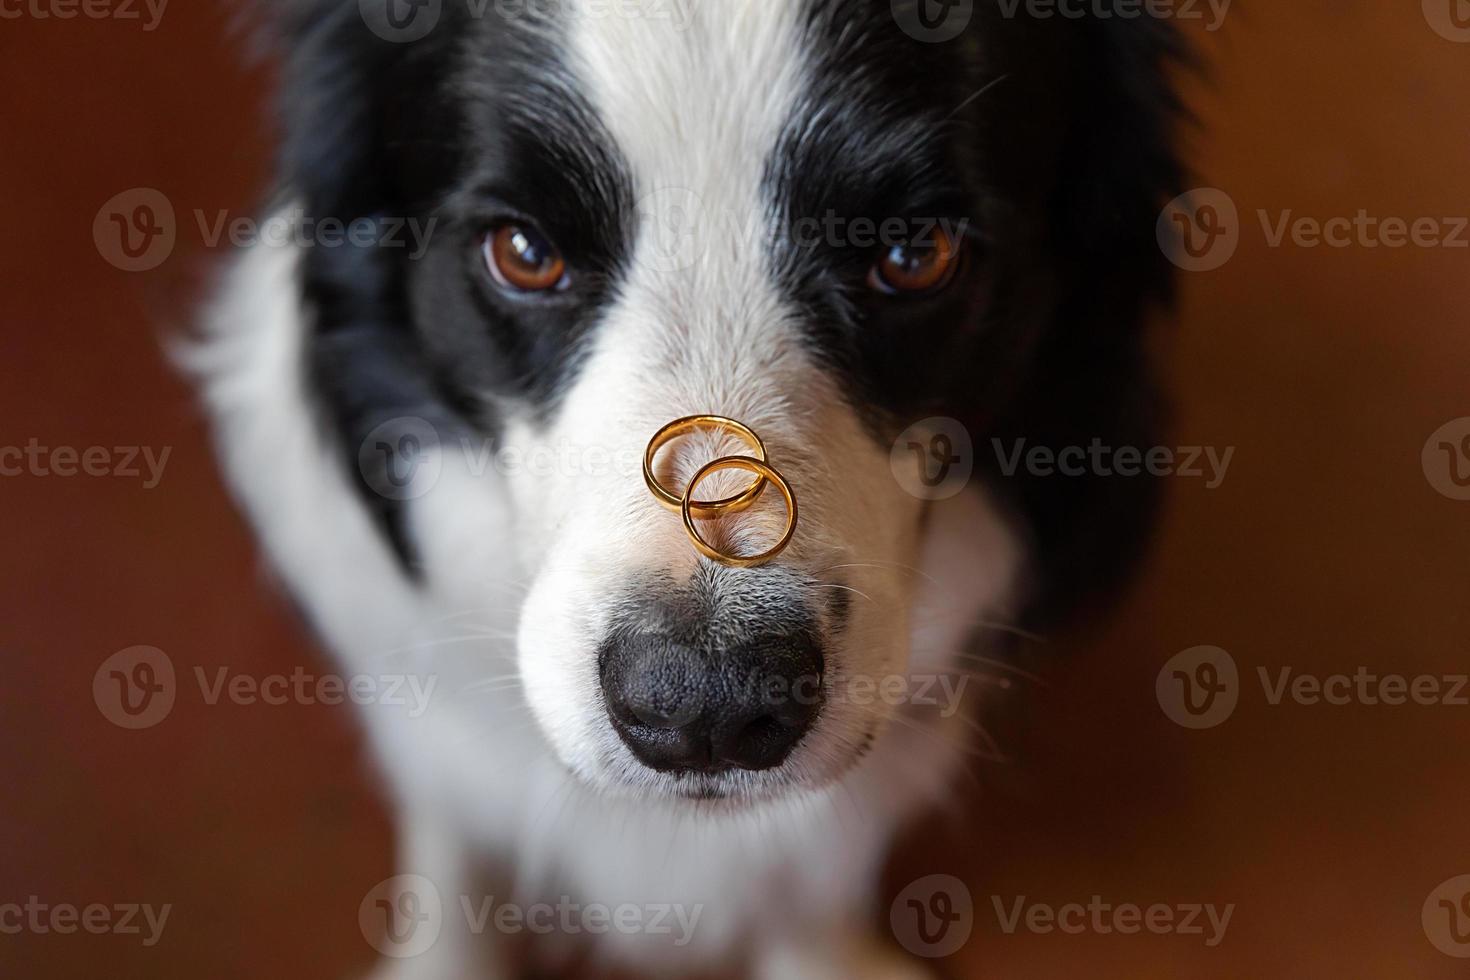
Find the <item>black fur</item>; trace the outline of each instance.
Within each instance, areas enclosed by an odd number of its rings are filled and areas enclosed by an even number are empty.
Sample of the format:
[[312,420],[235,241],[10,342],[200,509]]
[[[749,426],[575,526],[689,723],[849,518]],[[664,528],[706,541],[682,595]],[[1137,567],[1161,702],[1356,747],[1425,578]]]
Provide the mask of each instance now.
[[1150,310],[1171,299],[1171,267],[1154,239],[1159,208],[1180,191],[1181,173],[1172,145],[1177,110],[1168,75],[1183,57],[1174,32],[1159,21],[1009,19],[982,3],[967,33],[945,44],[924,44],[893,28],[886,4],[855,15],[850,4],[816,3],[809,24],[825,54],[810,103],[792,121],[766,181],[793,226],[809,216],[944,218],[969,226],[971,260],[956,283],[930,300],[893,299],[863,288],[862,276],[874,253],[831,241],[814,248],[791,242],[777,262],[790,294],[810,310],[816,344],[849,379],[851,398],[885,445],[911,423],[933,414],[959,418],[974,437],[978,472],[1024,519],[1032,548],[1030,619],[1036,624],[1055,622],[1103,601],[1124,581],[1148,542],[1160,488],[1153,478],[1005,475],[993,447],[1023,438],[1032,446],[1154,446],[1165,430],[1162,400],[1147,356],[1144,325]]
[[[370,31],[356,3],[302,4],[286,26],[288,45],[282,103],[285,128],[281,183],[312,218],[413,220],[433,229],[426,254],[414,259],[406,248],[344,246],[308,249],[302,261],[302,293],[316,318],[308,376],[359,490],[411,575],[417,561],[400,502],[376,491],[384,484],[359,470],[359,447],[378,425],[398,417],[424,418],[447,440],[497,434],[496,400],[511,397],[549,412],[576,366],[579,339],[606,298],[626,249],[632,192],[626,169],[587,103],[544,80],[554,77],[559,55],[541,36],[512,22],[470,17],[466,5],[446,4],[437,28],[411,45],[387,41]],[[582,270],[573,291],[544,299],[514,303],[489,286],[479,248],[483,234],[498,219],[532,217]],[[395,462],[386,456],[376,462],[384,470]]]
[[[806,0],[818,68],[814,90],[765,175],[767,191],[791,222],[827,214],[967,220],[973,250],[959,281],[939,297],[914,303],[873,295],[860,285],[872,254],[838,245],[788,242],[772,255],[773,270],[805,311],[812,344],[847,380],[852,399],[881,440],[926,414],[962,419],[974,437],[981,474],[1024,521],[1034,556],[1031,619],[1053,621],[1082,609],[1121,582],[1148,540],[1159,488],[1148,478],[1004,476],[990,451],[991,439],[1046,445],[1154,445],[1161,439],[1161,404],[1142,330],[1149,311],[1169,299],[1170,268],[1153,237],[1158,210],[1182,181],[1171,143],[1177,110],[1168,76],[1180,53],[1174,32],[1160,21],[1008,19],[983,2],[965,35],[938,46],[915,42],[897,29],[887,0],[861,4]],[[577,366],[578,344],[615,288],[631,242],[632,185],[627,168],[588,103],[551,84],[559,55],[545,37],[493,19],[468,19],[460,2],[446,0],[441,26],[414,44],[389,43],[367,31],[356,4],[308,0],[288,19],[282,181],[314,216],[437,218],[429,252],[419,261],[383,248],[311,249],[305,259],[302,289],[317,318],[309,376],[355,476],[362,437],[387,417],[418,414],[442,429],[495,433],[497,400],[514,399],[549,413]],[[536,219],[582,272],[567,295],[511,302],[485,284],[474,246],[490,221],[508,214]],[[398,507],[362,482],[363,495],[410,569],[414,555]]]

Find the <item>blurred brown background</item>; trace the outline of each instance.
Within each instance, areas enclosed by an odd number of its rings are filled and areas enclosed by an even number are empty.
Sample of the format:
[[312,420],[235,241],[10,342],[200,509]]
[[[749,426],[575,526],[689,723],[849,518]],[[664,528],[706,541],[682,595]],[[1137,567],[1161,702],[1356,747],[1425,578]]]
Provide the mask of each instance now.
[[[951,977],[1453,977],[1470,967],[1433,946],[1420,911],[1437,885],[1470,871],[1470,706],[1269,705],[1255,672],[1447,674],[1470,671],[1470,504],[1437,493],[1421,464],[1421,448],[1439,426],[1470,414],[1470,249],[1271,246],[1255,213],[1412,219],[1470,215],[1470,38],[1452,40],[1450,4],[1298,0],[1233,8],[1221,32],[1186,26],[1216,66],[1212,83],[1187,85],[1203,128],[1189,139],[1200,182],[1226,191],[1240,209],[1239,252],[1219,270],[1184,275],[1182,307],[1164,348],[1180,410],[1177,443],[1237,447],[1224,484],[1177,478],[1159,549],[1137,592],[1102,632],[1047,640],[1059,657],[1040,683],[1020,682],[1004,737],[1012,762],[976,764],[980,785],[959,819],[924,826],[893,862],[890,894],[930,871],[959,874],[976,899],[975,937],[942,967]],[[171,447],[163,480],[22,475],[0,478],[0,665],[0,902],[173,904],[161,942],[147,949],[136,936],[0,934],[0,977],[350,977],[373,959],[355,918],[362,894],[391,870],[391,839],[348,708],[207,705],[190,683],[166,722],[139,732],[110,725],[90,697],[93,673],[112,652],[140,643],[165,649],[181,673],[221,667],[256,676],[325,667],[261,572],[248,535],[221,490],[191,394],[160,357],[160,339],[181,323],[212,262],[190,214],[250,214],[269,168],[260,104],[268,72],[245,65],[220,3],[171,4],[155,30],[117,20],[0,20],[0,278],[0,445]],[[1108,902],[1236,904],[1225,940],[1211,949],[1197,936],[1004,933],[991,902],[1087,903],[1096,894]],[[103,202],[130,187],[159,188],[180,214],[180,249],[159,271],[129,275],[103,261],[90,231]],[[1173,654],[1202,643],[1228,649],[1242,673],[1241,705],[1224,725],[1196,732],[1171,723],[1155,700],[1154,677]]]

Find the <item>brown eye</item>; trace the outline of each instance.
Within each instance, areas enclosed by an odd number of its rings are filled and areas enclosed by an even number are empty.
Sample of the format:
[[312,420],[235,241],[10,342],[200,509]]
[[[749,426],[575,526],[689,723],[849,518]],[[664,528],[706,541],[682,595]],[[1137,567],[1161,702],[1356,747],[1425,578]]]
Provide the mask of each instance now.
[[907,243],[894,246],[873,266],[868,278],[870,288],[892,295],[929,293],[940,289],[952,280],[960,264],[960,243],[944,229],[936,228],[928,241]]
[[508,222],[494,228],[485,237],[484,252],[487,265],[498,284],[505,288],[522,292],[543,292],[566,287],[566,263],[554,245],[531,225]]

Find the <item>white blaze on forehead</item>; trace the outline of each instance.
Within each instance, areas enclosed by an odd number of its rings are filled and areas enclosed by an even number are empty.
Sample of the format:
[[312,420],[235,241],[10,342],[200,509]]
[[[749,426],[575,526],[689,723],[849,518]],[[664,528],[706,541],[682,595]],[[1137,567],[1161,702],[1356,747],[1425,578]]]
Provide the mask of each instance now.
[[[627,5],[581,0],[566,18],[568,65],[627,166],[637,204],[635,242],[613,302],[592,334],[592,351],[568,394],[557,427],[570,437],[640,445],[662,424],[680,415],[712,411],[740,418],[777,443],[801,438],[819,407],[833,400],[821,371],[803,348],[793,313],[775,281],[771,259],[781,220],[763,190],[764,177],[805,86],[802,4],[791,0],[645,0]],[[749,479],[748,474],[728,473],[715,476],[707,488],[716,495]]]
[[694,195],[718,221],[730,217],[756,223],[764,208],[759,189],[764,168],[795,105],[802,78],[801,3],[791,0],[647,0],[632,4],[608,4],[601,0],[580,0],[569,25],[573,67],[631,168],[638,197],[678,191]]
[[734,0],[616,4],[582,0],[568,24],[571,67],[627,164],[637,202],[635,249],[620,291],[624,303],[609,311],[607,345],[637,351],[645,366],[675,361],[683,365],[678,375],[697,390],[668,392],[683,399],[733,399],[732,411],[753,400],[730,373],[776,373],[795,336],[772,275],[770,257],[778,220],[762,191],[763,178],[798,99],[804,77],[800,31],[801,4],[790,0]]

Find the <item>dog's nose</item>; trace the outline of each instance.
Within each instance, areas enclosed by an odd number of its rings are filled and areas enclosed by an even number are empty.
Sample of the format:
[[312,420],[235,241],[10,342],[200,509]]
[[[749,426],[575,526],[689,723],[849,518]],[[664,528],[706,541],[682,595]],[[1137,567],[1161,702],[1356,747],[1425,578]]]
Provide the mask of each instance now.
[[752,771],[779,766],[809,728],[822,703],[822,654],[814,638],[804,633],[758,637],[710,651],[648,633],[623,633],[605,643],[600,653],[601,682],[613,727],[637,758],[655,770],[712,772],[736,767]]

